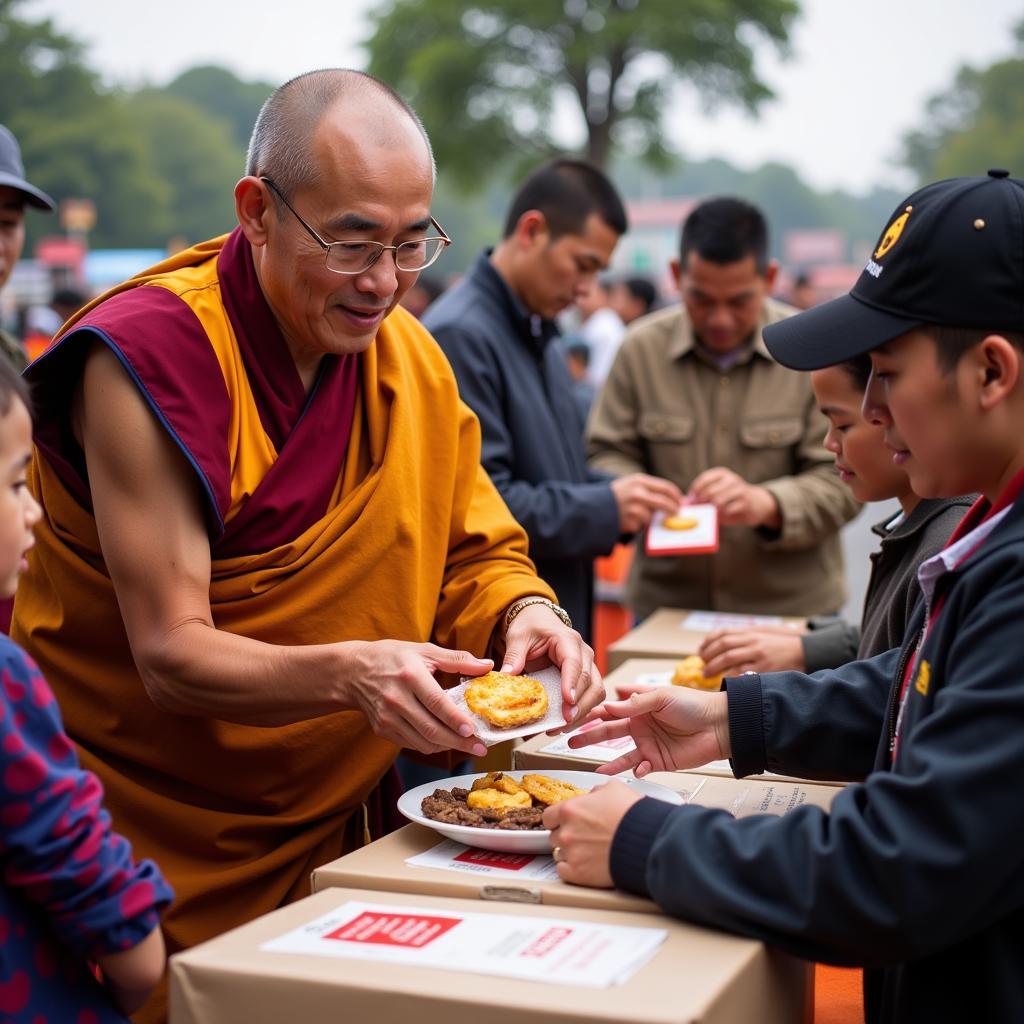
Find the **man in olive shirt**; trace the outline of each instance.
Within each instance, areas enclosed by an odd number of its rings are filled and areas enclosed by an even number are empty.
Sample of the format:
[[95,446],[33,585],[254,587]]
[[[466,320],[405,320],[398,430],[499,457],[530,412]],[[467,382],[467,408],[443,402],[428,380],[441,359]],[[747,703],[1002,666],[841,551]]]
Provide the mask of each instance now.
[[680,256],[671,266],[683,303],[639,319],[631,326],[596,404],[588,429],[590,467],[617,475],[642,471],[672,480],[694,501],[714,503],[719,513],[720,549],[713,555],[648,557],[639,543],[626,594],[631,609],[642,618],[663,606],[782,615],[810,615],[837,611],[847,597],[838,531],[860,508],[837,477],[832,456],[822,447],[827,423],[816,407],[808,375],[788,370],[772,360],[761,337],[761,328],[796,311],[768,298],[777,268],[768,258],[767,226],[759,210],[742,201],[724,197],[698,205],[684,224]]

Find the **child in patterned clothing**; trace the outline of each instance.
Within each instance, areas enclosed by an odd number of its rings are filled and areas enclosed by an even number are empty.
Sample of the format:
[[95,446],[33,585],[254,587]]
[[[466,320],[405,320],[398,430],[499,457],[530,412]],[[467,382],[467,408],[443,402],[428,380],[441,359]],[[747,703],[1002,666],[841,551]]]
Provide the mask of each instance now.
[[[165,954],[158,916],[174,895],[152,861],[133,862],[128,841],[111,831],[109,814],[101,807],[102,788],[94,775],[82,769],[66,733],[52,692],[27,653],[0,633],[0,985],[0,1020],[45,1024],[95,1024],[126,1020],[163,976]],[[6,360],[0,360],[0,597],[12,596],[32,542],[32,531],[41,511],[26,487],[25,475],[31,454],[31,423],[24,386]]]

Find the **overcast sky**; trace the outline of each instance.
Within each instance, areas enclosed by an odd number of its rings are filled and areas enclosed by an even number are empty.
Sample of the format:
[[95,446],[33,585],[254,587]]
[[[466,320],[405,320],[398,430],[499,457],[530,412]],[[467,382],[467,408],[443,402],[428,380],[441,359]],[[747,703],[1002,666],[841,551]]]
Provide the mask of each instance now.
[[[983,65],[1013,53],[1012,26],[1024,18],[1024,2],[1011,0],[804,0],[804,12],[793,34],[791,59],[781,62],[766,48],[759,69],[779,98],[764,107],[757,121],[726,109],[705,117],[694,100],[683,98],[671,112],[669,134],[676,147],[690,157],[720,156],[747,168],[773,158],[792,165],[814,186],[865,191],[877,183],[901,188],[911,183],[896,161],[903,134],[919,125],[927,98],[947,88],[960,64]],[[360,43],[367,35],[365,16],[376,0],[177,0],[170,6],[127,5],[125,0],[32,0],[23,7],[24,16],[52,17],[58,27],[88,43],[90,60],[110,82],[163,84],[187,66],[213,62],[230,68],[243,77],[279,82],[314,66],[363,66]],[[979,172],[988,166],[979,153]]]

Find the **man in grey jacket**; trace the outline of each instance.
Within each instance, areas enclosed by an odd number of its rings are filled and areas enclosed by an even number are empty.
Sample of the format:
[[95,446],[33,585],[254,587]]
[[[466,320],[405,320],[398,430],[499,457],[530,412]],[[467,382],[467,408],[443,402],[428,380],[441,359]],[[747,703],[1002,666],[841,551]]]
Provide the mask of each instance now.
[[422,320],[444,350],[455,371],[461,396],[479,417],[482,431],[482,463],[515,517],[526,530],[539,575],[550,584],[584,638],[590,637],[594,557],[609,553],[620,537],[645,528],[654,510],[675,511],[683,497],[675,484],[643,473],[626,473],[617,479],[587,468],[582,443],[582,422],[562,352],[552,342],[559,335],[553,317],[589,291],[598,272],[605,269],[620,235],[626,230],[626,214],[615,188],[603,173],[582,161],[562,159],[544,165],[525,180],[510,204],[503,240],[492,250],[481,253],[464,280],[432,304]]

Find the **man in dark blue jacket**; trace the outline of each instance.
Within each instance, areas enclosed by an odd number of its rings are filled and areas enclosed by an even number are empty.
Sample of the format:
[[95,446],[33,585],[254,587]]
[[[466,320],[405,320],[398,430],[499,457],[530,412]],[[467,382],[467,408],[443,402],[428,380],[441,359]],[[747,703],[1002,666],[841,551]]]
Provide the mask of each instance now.
[[563,879],[581,884],[612,885],[650,895],[672,914],[755,937],[812,960],[865,966],[865,1011],[871,1022],[1024,1021],[1024,590],[1024,247],[1021,243],[1024,183],[995,170],[988,177],[954,179],[925,187],[899,206],[851,294],[766,330],[773,357],[795,369],[822,368],[870,350],[872,369],[864,413],[885,427],[886,440],[917,493],[932,498],[979,490],[982,495],[943,550],[920,567],[922,597],[902,649],[811,676],[788,672],[726,679],[722,694],[658,690],[597,711],[610,722],[587,733],[585,743],[632,734],[637,747],[601,771],[672,769],[730,756],[737,776],[770,770],[814,778],[860,779],[837,794],[829,812],[804,806],[781,818],[757,816],[737,820],[722,811],[639,800],[618,782],[545,812]]
[[683,498],[675,484],[639,472],[616,480],[587,468],[582,439],[583,426],[562,351],[551,342],[559,335],[553,317],[588,292],[598,272],[605,269],[620,235],[627,229],[626,214],[615,188],[603,173],[582,161],[563,159],[548,163],[529,176],[512,199],[503,240],[492,250],[481,253],[466,278],[432,304],[422,320],[440,344],[454,368],[462,397],[478,416],[482,430],[482,463],[515,517],[526,530],[539,575],[552,586],[579,632],[590,639],[594,557],[608,554],[620,536],[645,528],[654,510],[676,512]]

